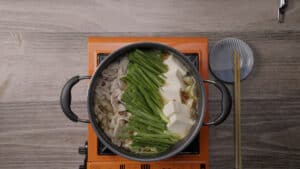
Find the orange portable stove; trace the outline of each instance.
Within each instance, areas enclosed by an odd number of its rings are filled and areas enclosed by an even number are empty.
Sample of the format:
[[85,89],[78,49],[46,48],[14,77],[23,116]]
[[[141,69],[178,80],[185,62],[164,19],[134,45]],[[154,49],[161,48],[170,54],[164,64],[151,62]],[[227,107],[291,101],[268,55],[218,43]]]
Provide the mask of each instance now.
[[[79,148],[79,154],[86,154],[86,158],[83,165],[80,166],[81,169],[152,169],[209,169],[209,164],[208,162],[209,158],[208,148],[209,130],[207,126],[202,126],[199,134],[191,144],[187,148],[177,155],[165,160],[154,162],[148,162],[146,163],[129,160],[114,154],[109,149],[105,147],[97,137],[90,123],[88,126],[88,139],[85,145]],[[88,39],[88,71],[89,75],[92,75],[98,65],[104,57],[108,55],[113,51],[127,44],[135,42],[159,42],[170,46],[180,51],[188,57],[198,69],[203,79],[208,79],[208,42],[207,38],[193,37],[93,37]],[[208,95],[208,87],[205,83],[206,93],[206,98]],[[208,120],[206,115],[206,120]]]

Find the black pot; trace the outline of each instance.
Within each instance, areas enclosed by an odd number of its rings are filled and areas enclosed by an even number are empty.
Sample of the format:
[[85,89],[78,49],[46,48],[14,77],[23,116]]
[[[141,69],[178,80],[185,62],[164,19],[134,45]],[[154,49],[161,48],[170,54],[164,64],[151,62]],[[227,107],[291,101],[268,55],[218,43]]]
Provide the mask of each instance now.
[[[217,82],[209,80],[203,80],[199,74],[197,70],[187,58],[183,54],[171,47],[162,44],[156,43],[144,42],[146,43],[134,43],[121,48],[117,50],[111,54],[107,57],[103,61],[97,68],[93,76],[75,76],[68,81],[62,89],[60,101],[62,110],[69,119],[75,122],[91,123],[91,124],[99,139],[113,152],[119,155],[132,160],[148,162],[151,161],[155,161],[165,159],[175,155],[187,147],[199,132],[201,125],[211,126],[215,126],[221,124],[228,116],[231,110],[232,102],[231,96],[229,91],[224,84]],[[123,148],[117,146],[111,143],[110,139],[106,135],[102,129],[98,125],[96,121],[96,116],[94,112],[94,90],[97,84],[96,80],[101,74],[101,73],[109,64],[123,56],[135,48],[159,49],[173,53],[176,58],[184,65],[196,81],[197,108],[197,114],[196,121],[189,133],[186,137],[174,145],[168,150],[162,153],[149,156],[150,155],[142,155],[133,153]],[[89,116],[89,120],[85,120],[81,119],[72,111],[70,107],[71,103],[71,90],[74,85],[83,79],[88,79],[91,78],[89,86],[87,102]],[[206,100],[204,83],[212,84],[218,88],[222,94],[222,100],[221,111],[222,111],[218,117],[212,121],[206,122],[202,121],[204,120]]]

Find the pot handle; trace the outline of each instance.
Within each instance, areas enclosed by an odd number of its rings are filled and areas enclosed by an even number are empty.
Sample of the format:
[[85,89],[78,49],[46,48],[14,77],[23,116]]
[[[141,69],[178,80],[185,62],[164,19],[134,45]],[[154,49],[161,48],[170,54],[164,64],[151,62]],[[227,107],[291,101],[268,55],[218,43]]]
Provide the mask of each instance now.
[[61,92],[60,98],[60,102],[62,110],[67,117],[72,121],[74,122],[78,122],[89,123],[89,120],[81,119],[72,111],[71,106],[71,102],[72,98],[71,91],[74,85],[75,85],[81,80],[85,79],[89,79],[92,77],[90,76],[81,76],[77,75],[68,80],[64,86]]
[[232,100],[231,95],[227,87],[222,83],[210,80],[203,80],[205,83],[212,84],[220,91],[222,95],[222,99],[221,112],[219,116],[215,119],[211,121],[208,122],[204,122],[203,125],[208,126],[216,126],[220,124],[225,121],[229,114],[230,114],[232,106]]

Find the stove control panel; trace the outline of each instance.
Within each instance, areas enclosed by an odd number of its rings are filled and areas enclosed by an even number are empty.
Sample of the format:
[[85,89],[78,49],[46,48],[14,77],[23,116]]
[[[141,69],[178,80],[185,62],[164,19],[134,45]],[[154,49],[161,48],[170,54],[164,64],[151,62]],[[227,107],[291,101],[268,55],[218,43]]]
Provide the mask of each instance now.
[[86,155],[88,150],[88,146],[86,141],[85,144],[79,146],[78,151],[78,153],[82,155]]
[[78,153],[81,155],[85,155],[85,158],[83,164],[79,166],[79,169],[87,169],[87,159],[88,149],[88,145],[87,141],[82,145],[80,145],[78,149]]

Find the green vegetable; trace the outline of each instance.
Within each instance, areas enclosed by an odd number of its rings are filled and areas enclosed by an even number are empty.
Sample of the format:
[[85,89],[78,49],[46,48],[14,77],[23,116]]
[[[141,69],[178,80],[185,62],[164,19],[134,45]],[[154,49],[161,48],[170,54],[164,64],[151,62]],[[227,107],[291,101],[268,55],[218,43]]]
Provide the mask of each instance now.
[[166,126],[168,120],[163,113],[163,101],[160,92],[160,88],[165,84],[165,77],[163,74],[168,71],[168,67],[162,61],[163,52],[159,50],[141,50],[137,49],[128,54],[129,62],[126,76],[122,78],[127,84],[121,99],[125,104],[127,110],[132,114],[129,119],[127,125],[122,130],[122,134],[118,135],[120,139],[129,139],[134,142],[130,145],[130,150],[137,153],[146,154],[150,154],[162,152],[168,149],[173,144],[178,141],[179,137],[169,132]]

